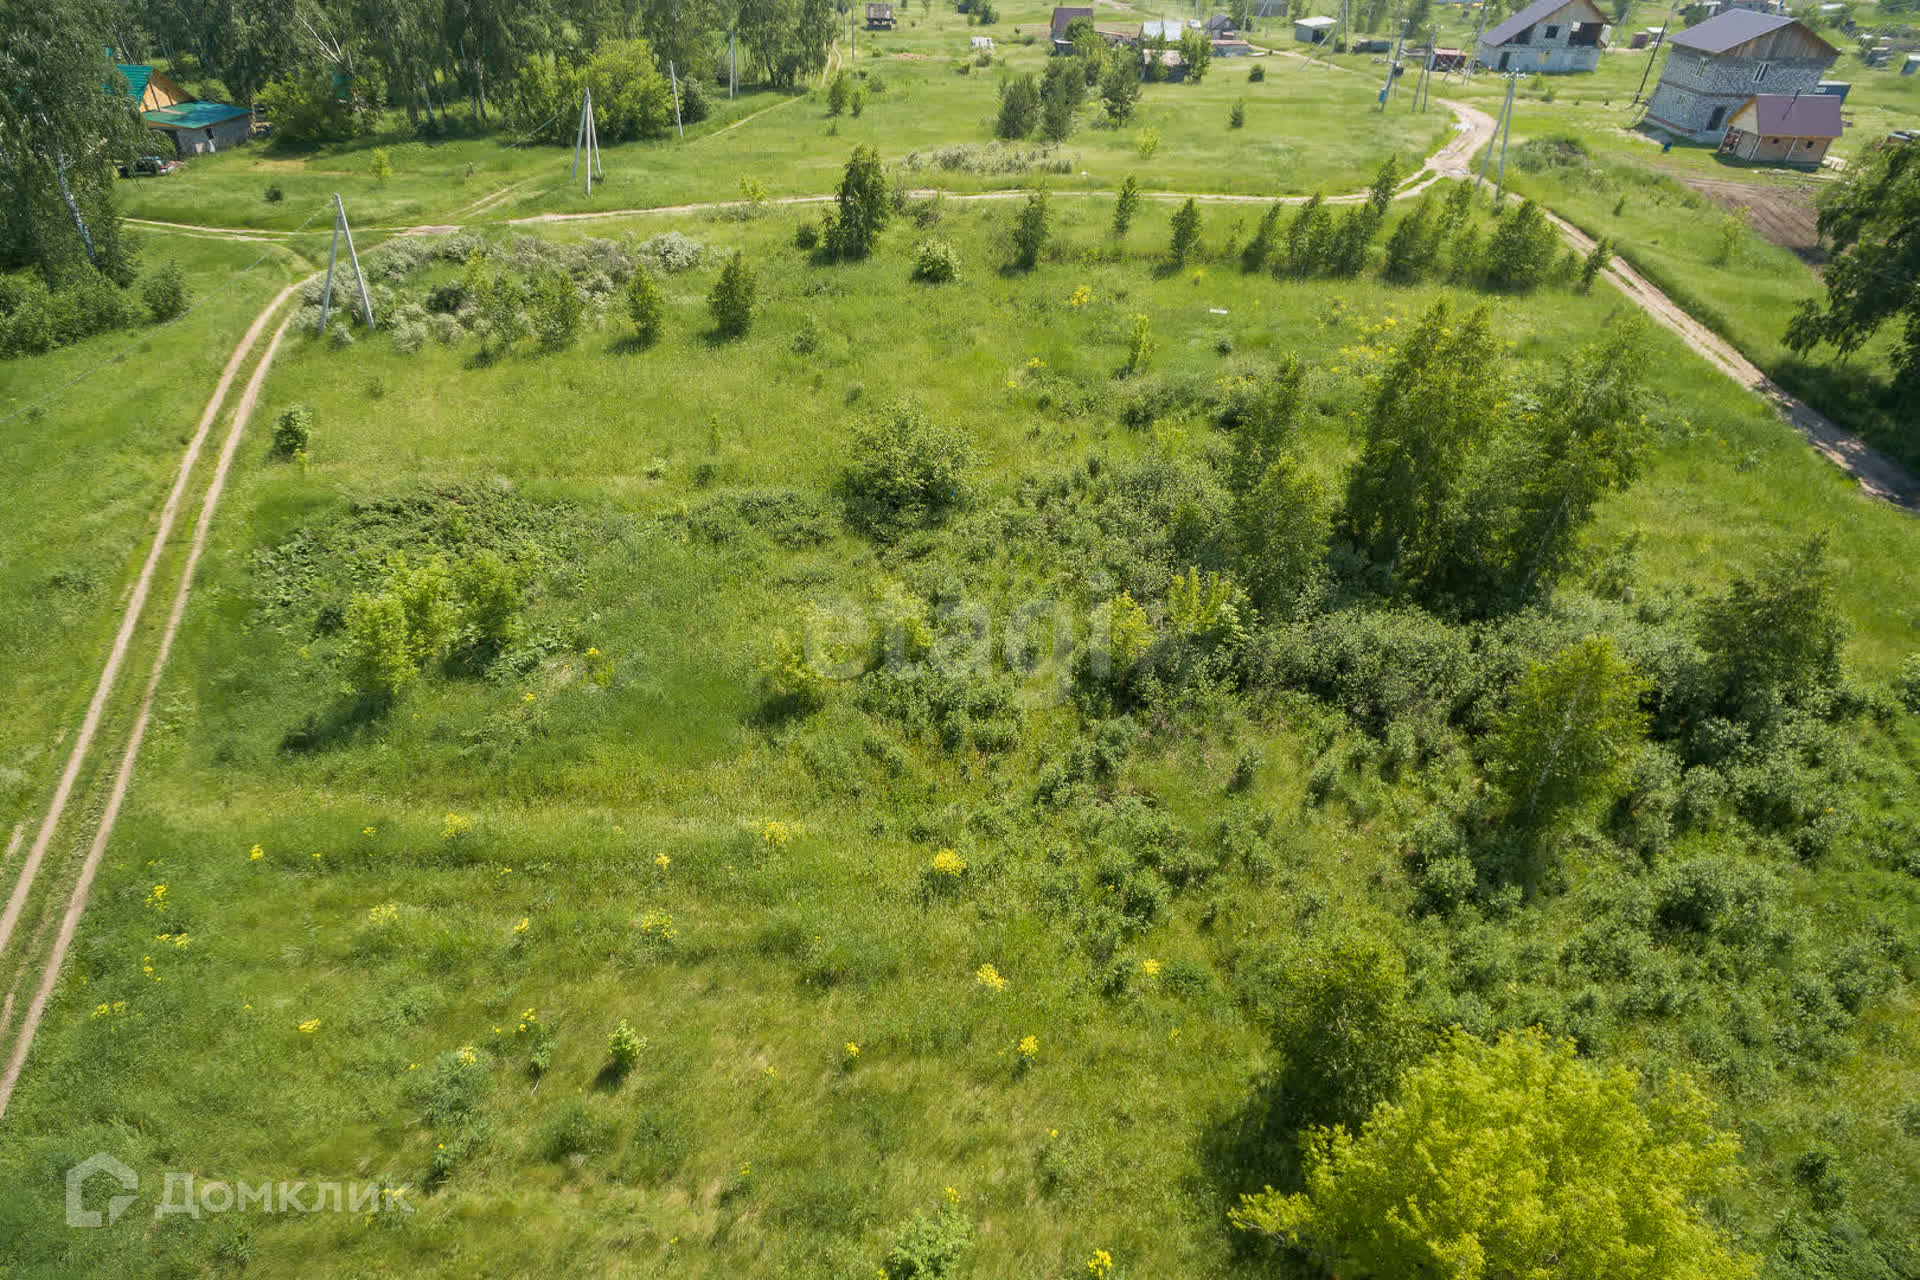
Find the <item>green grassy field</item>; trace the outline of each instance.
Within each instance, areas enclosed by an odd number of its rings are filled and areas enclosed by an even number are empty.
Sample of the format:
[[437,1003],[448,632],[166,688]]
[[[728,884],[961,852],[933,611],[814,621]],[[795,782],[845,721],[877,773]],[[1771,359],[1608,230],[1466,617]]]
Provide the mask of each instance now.
[[[1234,258],[1259,209],[1206,210],[1201,259],[1176,274],[1162,268],[1170,207],[1149,203],[1117,255],[1097,197],[1055,202],[1056,244],[1033,273],[1004,268],[1011,204],[953,204],[925,231],[899,219],[868,261],[822,265],[791,246],[798,213],[549,228],[556,237],[679,229],[711,247],[701,266],[664,278],[669,323],[657,349],[634,351],[618,318],[588,327],[568,350],[481,358],[471,337],[402,355],[382,333],[343,349],[303,338],[283,354],[238,463],[128,809],[0,1147],[0,1260],[24,1274],[356,1274],[871,1275],[900,1223],[953,1197],[978,1230],[965,1275],[1080,1276],[1102,1248],[1120,1277],[1312,1274],[1234,1237],[1224,1213],[1263,1173],[1237,1154],[1274,1055],[1248,984],[1269,951],[1353,927],[1421,956],[1434,1005],[1471,1024],[1581,1027],[1604,1062],[1697,1072],[1746,1144],[1752,1181],[1715,1211],[1753,1248],[1801,1198],[1792,1168],[1811,1145],[1831,1150],[1852,1187],[1849,1209],[1873,1236],[1910,1241],[1920,1142],[1897,1109],[1919,1074],[1907,971],[1816,1059],[1732,1049],[1707,1014],[1592,1020],[1542,942],[1580,932],[1591,887],[1632,871],[1596,844],[1574,856],[1567,888],[1484,924],[1419,917],[1401,844],[1460,762],[1394,774],[1332,710],[1230,692],[1145,717],[1100,806],[1049,806],[1035,788],[1086,736],[1082,711],[1038,682],[945,739],[875,709],[849,680],[811,717],[769,716],[756,673],[808,606],[902,590],[1008,609],[1033,594],[1079,609],[1112,587],[1046,524],[1075,478],[1206,469],[1230,440],[1198,407],[1206,388],[1292,353],[1307,363],[1306,464],[1333,481],[1351,458],[1353,422],[1402,325],[1455,288],[1246,276]],[[1828,531],[1856,678],[1879,691],[1920,641],[1911,517],[1865,499],[1768,412],[1655,329],[1645,362],[1657,442],[1649,476],[1601,509],[1589,560],[1638,535],[1638,591],[1683,609],[1791,538]],[[375,716],[341,699],[324,602],[392,550],[502,538],[529,571],[526,660],[424,680]],[[1849,796],[1850,834],[1817,866],[1762,840],[1740,854],[1771,870],[1806,967],[1876,926],[1912,937],[1920,885],[1876,852],[1876,824],[1908,814],[1917,730],[1899,716],[1857,726],[1869,780]],[[878,544],[845,524],[835,490],[854,427],[903,397],[964,432],[982,457],[971,505],[941,531]],[[149,1179],[375,1181],[411,1186],[416,1214],[149,1217],[147,1200],[115,1228],[76,1233],[59,1220],[62,1171],[93,1149],[113,1150]],[[1104,963],[1086,921],[1110,886],[1099,852],[1151,820],[1200,849],[1237,831],[1249,850],[1181,892]],[[140,527],[134,495],[115,498],[49,445],[26,457],[48,499],[23,515],[51,558],[86,559],[107,594]],[[1608,288],[1491,299],[1522,386],[1554,370],[1623,307]],[[762,312],[744,340],[718,342],[703,307],[722,254],[738,247],[760,268]],[[1150,375],[1193,396],[1149,429],[1124,425],[1133,316],[1157,337]],[[268,458],[267,424],[294,402],[313,406],[316,430],[304,464]],[[962,278],[944,286],[910,282],[915,241],[935,234],[956,246]],[[624,1017],[647,1041],[630,1074],[607,1070],[607,1033]],[[170,363],[139,375],[196,411],[202,383]],[[174,437],[157,432],[143,492],[155,492]],[[128,448],[124,430],[90,416],[101,451]],[[1447,986],[1474,964],[1495,974],[1468,996]],[[1719,833],[1684,837],[1681,853],[1736,847]],[[941,848],[968,864],[952,886],[932,866]],[[1255,760],[1249,785],[1222,789],[1236,759]],[[233,252],[207,249],[195,272],[211,279]]]
[[12,710],[0,732],[0,822],[9,831],[39,806],[63,758],[62,743],[80,719],[118,619],[126,587],[145,556],[161,499],[173,481],[182,452],[235,342],[270,296],[307,269],[285,248],[159,235],[147,240],[148,261],[178,260],[195,283],[194,310],[165,328],[111,332],[50,354],[0,362],[0,415],[12,418],[0,430],[0,470],[33,482],[15,485],[0,521],[0,677],[13,692]]

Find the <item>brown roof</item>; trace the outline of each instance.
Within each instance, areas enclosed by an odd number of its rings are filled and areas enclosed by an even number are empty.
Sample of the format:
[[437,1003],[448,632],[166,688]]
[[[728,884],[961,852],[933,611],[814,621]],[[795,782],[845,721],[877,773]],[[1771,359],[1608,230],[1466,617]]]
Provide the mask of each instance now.
[[1752,108],[1754,112],[1754,122],[1751,131],[1760,135],[1805,138],[1839,138],[1843,130],[1841,97],[1830,95],[1801,93],[1793,95],[1777,94],[1754,95],[1733,115],[1736,122]]

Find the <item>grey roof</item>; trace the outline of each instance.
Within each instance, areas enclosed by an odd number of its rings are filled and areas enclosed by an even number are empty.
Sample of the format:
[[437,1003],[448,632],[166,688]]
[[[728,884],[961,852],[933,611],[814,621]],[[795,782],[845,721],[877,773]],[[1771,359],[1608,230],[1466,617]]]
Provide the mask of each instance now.
[[1525,30],[1543,21],[1580,0],[1536,0],[1525,8],[1483,35],[1481,43],[1491,46],[1498,46],[1506,43]]
[[1707,20],[1670,37],[1673,45],[1711,54],[1722,53],[1784,27],[1795,24],[1794,18],[1779,14],[1768,14],[1750,10],[1726,10]]
[[1772,94],[1755,95],[1751,101],[1756,110],[1755,132],[1762,135],[1807,138],[1838,138],[1843,130],[1841,100],[1837,95],[1803,94],[1796,95]]

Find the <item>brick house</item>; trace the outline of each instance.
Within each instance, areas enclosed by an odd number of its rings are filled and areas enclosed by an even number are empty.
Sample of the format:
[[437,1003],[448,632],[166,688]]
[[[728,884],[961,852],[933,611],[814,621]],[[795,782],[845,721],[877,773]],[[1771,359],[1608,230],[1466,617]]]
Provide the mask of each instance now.
[[1482,66],[1498,71],[1537,72],[1579,72],[1596,70],[1604,41],[1607,17],[1592,0],[1537,0],[1481,36],[1475,58]]
[[1837,51],[1796,19],[1733,9],[1668,38],[1670,52],[1643,121],[1675,135],[1704,143],[1721,143],[1729,118],[1756,95],[1815,94],[1823,75],[1839,56]]

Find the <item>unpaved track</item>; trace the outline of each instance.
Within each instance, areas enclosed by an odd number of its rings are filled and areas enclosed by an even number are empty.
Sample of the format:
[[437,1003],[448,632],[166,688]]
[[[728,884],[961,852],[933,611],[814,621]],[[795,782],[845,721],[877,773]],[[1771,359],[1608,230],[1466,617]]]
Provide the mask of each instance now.
[[4,957],[21,914],[90,749],[142,615],[155,576],[168,543],[200,452],[234,379],[273,313],[298,287],[297,283],[282,290],[255,319],[232,353],[183,456],[173,485],[161,510],[150,550],[139,574],[82,723],[44,819],[19,872],[4,911],[0,911],[0,957]]
[[[259,393],[291,321],[291,315],[281,321],[255,369],[238,404],[205,497],[145,689],[103,813],[62,917],[52,950],[41,969],[41,980],[8,1054],[4,1074],[0,1076],[0,1117],[4,1115],[86,905],[88,895],[126,796],[172,644],[185,613],[193,581],[237,448],[259,398]],[[256,337],[260,328],[298,284],[283,290],[257,320],[248,337]],[[251,340],[242,342],[250,350]]]
[[[214,474],[147,685],[103,815],[71,895],[39,985],[0,1078],[0,1117],[4,1114],[86,904],[87,895],[126,794],[172,642],[189,598],[193,577],[237,446],[291,318],[281,322],[248,384]],[[1865,493],[1920,513],[1920,481],[1899,464],[1838,427],[1776,385],[1734,347],[1705,328],[1620,259],[1604,273],[1633,303],[1671,330],[1724,375],[1763,395],[1820,453],[1856,477]],[[62,817],[138,622],[196,459],[234,377],[268,320],[303,281],[288,286],[259,314],[231,356],[185,455],[161,516],[160,525],[55,795],[0,921],[0,956],[4,956],[50,841]],[[1460,120],[1454,136],[1425,162],[1417,178],[1396,193],[1396,200],[1412,197],[1444,178],[1468,177],[1471,156],[1492,137],[1495,121],[1480,109],[1447,99],[1434,99]],[[732,200],[595,212],[542,214],[505,221],[517,225],[697,212],[732,205]],[[1300,204],[1309,197],[1143,191],[1147,198],[1215,203]],[[145,224],[181,233],[241,240],[283,239],[295,232],[262,232],[145,220]],[[1550,211],[1547,216],[1578,251],[1585,253],[1592,241]],[[947,193],[955,201],[1014,199],[1024,191]],[[780,206],[828,203],[832,195],[782,197],[769,202]],[[458,224],[371,229],[417,234],[460,229]],[[493,208],[511,187],[475,202],[471,209]],[[1362,191],[1328,198],[1327,203],[1354,203],[1367,197]],[[1,1050],[12,1000],[0,1020]],[[1103,196],[1106,192],[1068,191],[1061,196]],[[735,128],[783,102],[736,122]]]

